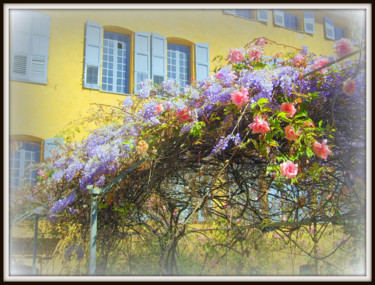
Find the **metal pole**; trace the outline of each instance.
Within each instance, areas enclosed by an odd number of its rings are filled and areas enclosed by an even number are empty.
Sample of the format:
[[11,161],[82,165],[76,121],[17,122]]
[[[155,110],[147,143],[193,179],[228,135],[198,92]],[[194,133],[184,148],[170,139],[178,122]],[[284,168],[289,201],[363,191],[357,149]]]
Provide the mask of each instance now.
[[39,215],[36,214],[35,217],[35,225],[34,236],[33,253],[33,266],[32,271],[33,275],[35,275],[37,274],[36,265],[37,246],[38,230],[38,225]]
[[12,235],[12,223],[10,223],[9,232],[9,271],[11,275],[13,271],[12,268],[12,253],[13,249],[12,246],[13,248]]
[[97,230],[97,207],[98,195],[101,194],[101,189],[97,188],[95,189],[94,190],[92,184],[87,187],[91,192],[92,196],[91,197],[91,213],[90,234],[90,250],[89,271],[89,275],[95,275],[96,271],[96,252]]

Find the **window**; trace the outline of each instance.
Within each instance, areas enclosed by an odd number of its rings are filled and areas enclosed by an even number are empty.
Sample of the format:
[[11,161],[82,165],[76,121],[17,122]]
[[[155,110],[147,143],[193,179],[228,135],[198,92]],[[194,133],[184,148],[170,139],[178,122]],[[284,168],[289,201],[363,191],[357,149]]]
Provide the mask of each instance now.
[[325,17],[325,34],[326,38],[334,40],[340,40],[341,38],[346,37],[346,29],[345,29],[341,27],[335,26],[333,20],[328,17]]
[[285,26],[285,28],[287,28],[295,30],[299,30],[299,17],[296,15],[284,12]]
[[191,77],[190,62],[190,56],[191,52],[189,46],[178,44],[172,43],[168,43],[168,47],[167,70],[167,78],[172,79],[182,87],[188,85]]
[[250,9],[236,9],[235,11],[235,15],[241,17],[249,19],[254,19],[254,10]]
[[10,188],[19,188],[24,185],[33,185],[38,174],[38,169],[33,168],[33,164],[41,162],[41,149],[42,141],[12,140],[11,141],[10,164]]
[[[83,86],[87,88],[122,94],[131,93],[133,89],[136,94],[140,89],[139,83],[151,78],[155,84],[161,84],[167,77],[172,78],[183,86],[187,85],[192,75],[192,54],[195,54],[194,62],[195,72],[195,79],[198,81],[209,77],[209,45],[205,43],[200,43],[188,45],[177,44],[172,42],[168,43],[166,37],[156,33],[144,32],[135,32],[134,36],[124,33],[117,33],[109,31],[103,31],[102,25],[87,20],[85,28],[85,58],[84,63]],[[132,38],[134,41],[134,50],[131,50],[132,42]],[[134,66],[132,71],[130,65]]]
[[104,91],[120,93],[129,93],[129,69],[130,47],[130,36],[128,35],[104,31],[103,51],[103,55],[102,82],[102,90]]
[[46,84],[47,82],[47,70],[49,45],[50,23],[50,16],[35,11],[17,10],[10,11],[11,29],[10,35],[11,37],[11,54],[10,79],[14,80]]
[[289,13],[282,11],[284,10],[276,9],[278,10],[274,10],[274,21],[275,25],[281,26],[286,28],[295,30],[299,30],[299,17],[296,15]]

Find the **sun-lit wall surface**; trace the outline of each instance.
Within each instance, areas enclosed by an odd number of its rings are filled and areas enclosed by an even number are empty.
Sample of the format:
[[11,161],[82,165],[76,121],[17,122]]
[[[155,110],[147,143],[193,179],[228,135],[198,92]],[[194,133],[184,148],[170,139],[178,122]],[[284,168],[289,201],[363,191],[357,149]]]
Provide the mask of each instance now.
[[[265,48],[266,55],[273,55],[279,52],[291,51],[302,46],[307,46],[309,50],[318,54],[329,55],[333,54],[332,46],[334,41],[325,37],[324,18],[324,11],[311,10],[315,15],[315,30],[314,34],[304,32],[303,10],[284,10],[299,16],[299,31],[275,25],[272,10],[269,11],[269,22],[261,22],[256,19],[250,19],[227,13],[220,9],[212,10],[203,9],[187,10],[60,10],[38,10],[50,17],[50,32],[48,62],[47,84],[40,84],[10,80],[10,135],[29,135],[45,139],[54,137],[58,132],[65,128],[68,122],[78,119],[78,114],[86,112],[92,103],[115,104],[118,100],[122,101],[127,95],[123,95],[83,88],[83,80],[85,45],[85,24],[87,20],[101,24],[105,30],[119,31],[126,30],[131,37],[131,58],[134,51],[134,33],[140,31],[157,33],[166,37],[168,41],[198,43],[208,43],[210,62],[217,54],[226,57],[229,48],[239,48],[256,38],[263,37],[282,45],[271,44]],[[337,15],[329,15],[339,25],[349,30],[349,22],[341,20]],[[130,59],[130,94],[134,90],[133,75],[134,61]],[[211,62],[210,67],[211,75],[215,67],[215,64]],[[192,64],[192,77],[194,77],[194,64]]]

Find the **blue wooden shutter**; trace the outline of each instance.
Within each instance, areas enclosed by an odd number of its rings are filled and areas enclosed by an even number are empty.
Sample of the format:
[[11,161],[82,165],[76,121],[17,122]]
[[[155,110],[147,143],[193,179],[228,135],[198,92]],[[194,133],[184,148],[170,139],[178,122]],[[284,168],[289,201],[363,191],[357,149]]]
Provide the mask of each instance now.
[[327,17],[325,17],[325,34],[326,38],[334,40],[335,39],[335,35],[334,26],[333,20]]
[[22,80],[26,81],[29,77],[30,63],[31,38],[32,18],[32,14],[27,11],[23,11],[11,10],[10,13],[11,27],[10,25],[11,37],[11,65],[10,80]]
[[50,158],[54,152],[58,151],[61,145],[62,147],[63,143],[63,138],[52,138],[44,140],[44,157],[43,155],[44,160]]
[[101,25],[91,21],[86,21],[85,40],[85,52],[84,69],[84,73],[83,86],[87,88],[96,89],[100,89],[101,60],[102,56],[102,42],[103,28]]
[[166,38],[164,36],[154,33],[152,33],[151,38],[151,77],[154,83],[159,84],[163,82],[165,80],[166,76],[166,55],[167,45],[166,47],[167,42]]
[[285,26],[284,15],[284,11],[279,9],[275,9],[274,12],[274,24],[280,26],[284,27]]
[[31,49],[30,79],[33,82],[47,84],[47,75],[48,57],[49,49],[50,27],[50,16],[35,12],[32,15],[32,26]]
[[257,20],[260,21],[265,22],[269,22],[269,10],[263,9],[265,10],[261,9],[263,10],[257,10]]
[[195,46],[195,57],[196,77],[196,81],[199,81],[209,77],[209,44],[207,43],[197,43]]
[[135,93],[137,93],[140,89],[139,83],[143,82],[145,80],[150,78],[150,56],[151,52],[150,51],[151,47],[150,40],[150,32],[135,32],[134,61],[134,77]]
[[30,82],[47,84],[47,73],[49,46],[50,28],[50,16],[34,11],[11,11],[11,36],[12,40],[11,55],[11,69],[10,76],[12,80],[30,81]]
[[315,32],[315,24],[314,13],[312,12],[304,12],[304,30],[307,34],[308,33],[314,34]]

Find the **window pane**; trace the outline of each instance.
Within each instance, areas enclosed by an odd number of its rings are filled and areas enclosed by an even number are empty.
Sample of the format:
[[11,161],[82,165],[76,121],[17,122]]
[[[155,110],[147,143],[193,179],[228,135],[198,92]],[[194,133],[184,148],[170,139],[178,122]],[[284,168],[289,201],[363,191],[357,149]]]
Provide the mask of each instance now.
[[35,179],[37,176],[38,169],[36,169],[35,164],[40,162],[40,157],[41,143],[39,142],[21,141],[17,141],[17,143],[23,145],[15,151],[11,153],[10,156],[10,165],[9,163],[10,183],[11,187],[19,187],[25,184],[27,185],[31,185],[35,183]]
[[[103,49],[103,76],[106,75],[107,79],[102,83],[109,83],[102,85],[102,90],[107,91],[114,91],[120,93],[124,93],[128,92],[129,86],[129,68],[130,46],[130,36],[123,34],[121,34],[104,31],[104,37],[110,47],[113,47],[107,50]],[[114,47],[116,50],[114,53]],[[104,60],[107,59],[107,62]]]

